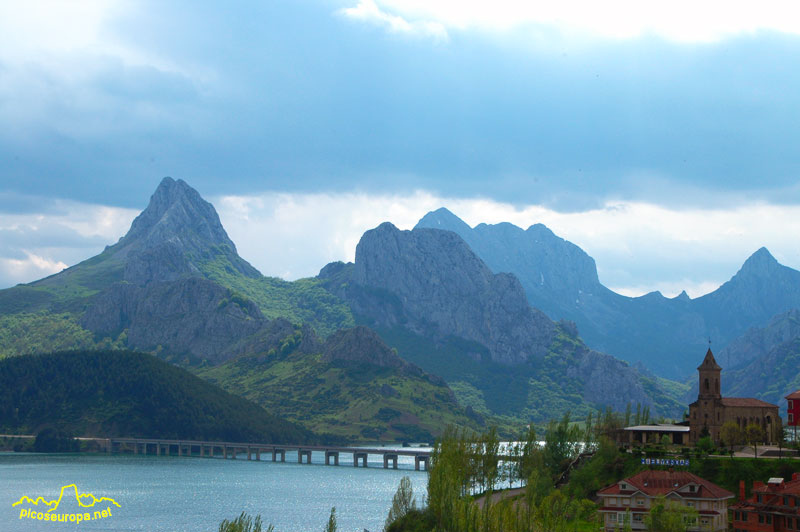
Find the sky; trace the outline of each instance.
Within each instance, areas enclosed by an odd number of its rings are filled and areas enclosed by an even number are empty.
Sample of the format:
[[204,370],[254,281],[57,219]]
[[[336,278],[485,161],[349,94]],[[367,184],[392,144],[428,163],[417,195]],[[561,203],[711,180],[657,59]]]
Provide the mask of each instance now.
[[508,221],[524,227],[541,222],[595,258],[602,283],[622,293],[636,296],[656,289],[673,296],[685,289],[694,298],[729,280],[749,255],[765,245],[781,263],[800,269],[800,127],[800,9],[795,2],[582,1],[316,0],[218,2],[78,1],[0,2],[0,277],[0,288],[38,279],[95,254],[122,236],[164,176],[184,179],[214,205],[241,255],[265,274],[291,279],[313,275],[330,260],[352,260],[360,234],[386,220],[408,230],[427,212],[444,205],[471,225]]

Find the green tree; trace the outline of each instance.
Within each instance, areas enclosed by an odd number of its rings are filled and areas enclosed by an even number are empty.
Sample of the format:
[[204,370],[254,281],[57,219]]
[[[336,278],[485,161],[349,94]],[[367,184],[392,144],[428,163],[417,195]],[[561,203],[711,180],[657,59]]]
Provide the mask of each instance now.
[[728,446],[731,453],[733,452],[733,447],[740,444],[743,439],[743,435],[742,430],[736,422],[728,421],[721,426],[720,434],[723,444]]
[[580,451],[581,445],[581,431],[577,426],[570,423],[570,412],[565,413],[560,422],[552,421],[549,423],[545,437],[545,445],[543,450],[544,456],[544,463],[550,472],[553,479],[556,480],[566,469],[571,461],[577,456]]
[[[239,516],[232,521],[227,520],[223,520],[219,527],[218,532],[262,532],[262,522],[260,514],[254,518],[243,512]],[[273,525],[269,525],[265,532],[274,532],[275,529]]]
[[710,436],[705,436],[700,438],[697,442],[696,447],[702,454],[706,455],[710,453],[714,446],[713,442]]
[[745,430],[745,434],[748,442],[753,446],[754,452],[754,458],[757,458],[757,445],[764,441],[764,432],[762,428],[758,424],[752,423],[746,426]]
[[337,532],[336,508],[332,507],[328,522],[323,532]]
[[398,488],[393,498],[391,507],[385,523],[385,529],[389,528],[391,524],[403,518],[410,511],[416,509],[416,501],[413,495],[412,483],[408,476],[404,476],[401,480]]
[[647,530],[654,532],[686,532],[690,527],[694,526],[698,515],[697,510],[660,496],[653,503],[648,514],[645,517],[645,523]]
[[79,442],[69,433],[52,428],[46,428],[39,432],[36,436],[33,447],[34,452],[49,453],[72,452],[77,452],[80,450]]

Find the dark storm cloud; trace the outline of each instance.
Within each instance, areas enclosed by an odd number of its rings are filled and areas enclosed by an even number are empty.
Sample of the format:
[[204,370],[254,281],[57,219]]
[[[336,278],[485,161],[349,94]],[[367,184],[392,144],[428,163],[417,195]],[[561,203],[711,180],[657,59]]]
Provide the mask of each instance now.
[[[15,69],[5,64],[0,72],[3,93],[20,104],[44,108],[44,113],[10,113],[24,135],[0,134],[0,158],[4,167],[3,189],[8,193],[48,194],[98,203],[138,206],[165,174],[188,179],[206,194],[241,194],[266,190],[309,191],[365,190],[399,192],[422,188],[450,196],[486,196],[516,203],[540,203],[564,210],[580,210],[601,204],[608,197],[674,204],[717,203],[739,197],[797,201],[799,91],[799,73],[790,67],[800,52],[799,38],[764,33],[708,44],[672,44],[652,38],[576,43],[554,38],[547,47],[536,47],[521,33],[502,39],[483,34],[452,30],[449,42],[390,34],[335,14],[338,4],[307,2],[252,4],[232,10],[197,4],[154,3],[135,17],[115,21],[108,29],[132,48],[162,61],[150,66],[135,66],[108,58],[88,57],[81,83],[42,83],[34,70],[25,73],[38,99],[25,98]],[[687,186],[699,190],[698,197],[685,197]],[[543,28],[527,27],[524,32],[545,32]]]

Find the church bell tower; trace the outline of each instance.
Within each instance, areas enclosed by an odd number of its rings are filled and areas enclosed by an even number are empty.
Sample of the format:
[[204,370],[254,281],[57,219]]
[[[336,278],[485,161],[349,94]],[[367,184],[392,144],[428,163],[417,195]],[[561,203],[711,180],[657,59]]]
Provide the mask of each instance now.
[[709,348],[701,365],[697,368],[699,373],[699,392],[698,399],[721,399],[721,394],[720,389],[721,385],[720,381],[721,367],[717,364],[710,348]]

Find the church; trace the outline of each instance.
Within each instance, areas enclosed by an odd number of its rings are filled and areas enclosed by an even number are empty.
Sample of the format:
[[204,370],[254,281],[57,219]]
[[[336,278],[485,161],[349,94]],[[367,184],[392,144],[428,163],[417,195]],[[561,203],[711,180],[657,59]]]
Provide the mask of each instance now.
[[720,441],[720,429],[726,422],[733,421],[743,430],[750,424],[759,425],[763,430],[766,443],[777,443],[782,426],[778,406],[755,398],[736,398],[722,397],[720,392],[721,384],[720,378],[721,368],[716,361],[710,348],[698,369],[699,375],[699,391],[697,401],[689,405],[689,443],[693,445],[704,435],[708,434],[717,445]]

